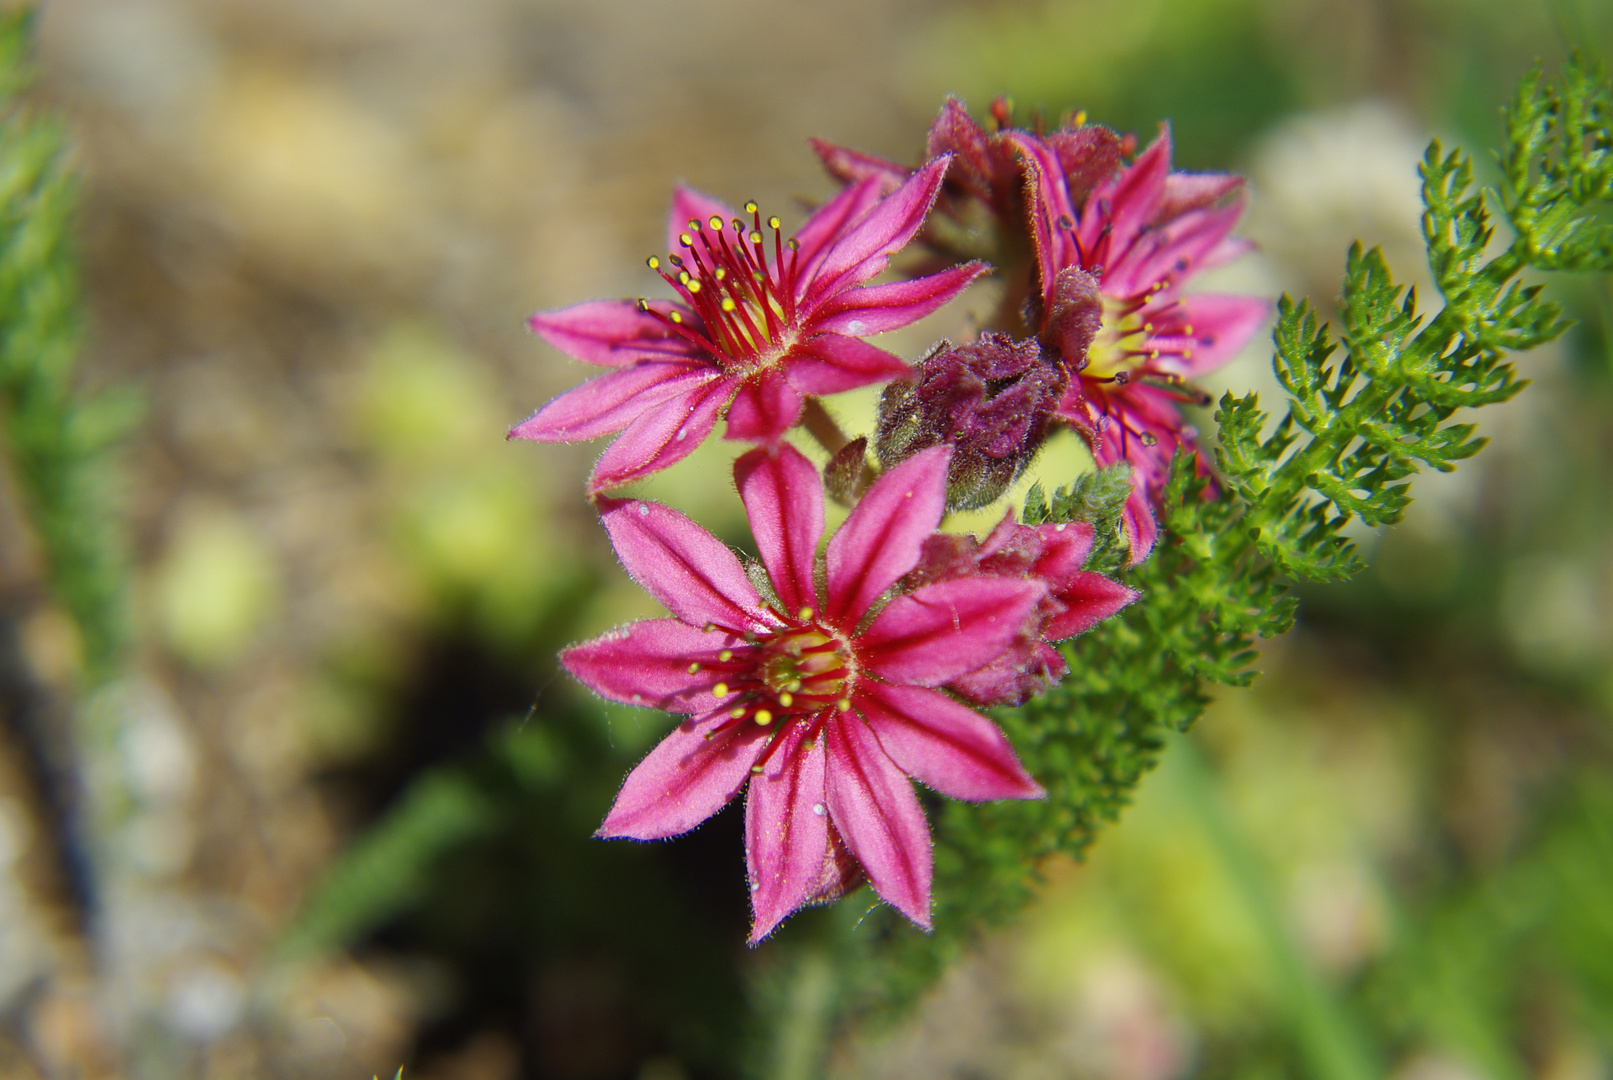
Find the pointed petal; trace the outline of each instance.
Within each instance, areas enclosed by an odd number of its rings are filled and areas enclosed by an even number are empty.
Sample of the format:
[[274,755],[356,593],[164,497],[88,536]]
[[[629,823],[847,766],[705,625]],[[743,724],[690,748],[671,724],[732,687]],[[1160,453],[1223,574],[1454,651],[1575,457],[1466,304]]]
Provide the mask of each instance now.
[[1057,594],[1059,583],[1081,570],[1090,554],[1095,537],[1094,525],[1084,522],[1044,524],[1036,527],[1043,548],[1032,568],[1032,574],[1050,583],[1051,590]]
[[818,311],[811,313],[811,327],[817,331],[829,331],[858,337],[881,333],[906,326],[932,313],[951,300],[990,267],[972,261],[926,277],[852,289],[832,295]]
[[905,246],[918,231],[937,196],[951,155],[928,162],[893,193],[883,199],[836,239],[815,268],[811,281],[803,290],[803,296],[846,288],[859,284],[883,270],[891,254]]
[[1272,314],[1271,302],[1259,298],[1228,295],[1196,294],[1181,298],[1179,310],[1182,320],[1195,344],[1181,374],[1190,378],[1215,370],[1235,356],[1255,335]]
[[825,775],[826,754],[822,738],[814,736],[810,745],[801,745],[808,728],[798,724],[775,737],[789,740],[763,774],[753,777],[746,796],[746,851],[754,917],[749,943],[754,946],[774,930],[781,921],[805,903],[822,876],[828,842]]
[[871,671],[892,683],[938,686],[992,661],[1012,643],[1047,590],[1042,582],[1026,579],[978,577],[953,579],[932,584],[892,600],[856,642],[858,653]]
[[820,874],[805,902],[809,905],[830,902],[840,899],[865,883],[867,879],[862,867],[846,847],[843,840],[831,822],[828,827],[829,839]]
[[1139,593],[1101,574],[1090,572],[1081,572],[1073,575],[1055,591],[1056,600],[1065,605],[1065,610],[1050,618],[1042,630],[1045,641],[1060,641],[1084,632],[1138,599]]
[[809,144],[831,176],[845,184],[853,184],[874,177],[879,181],[879,194],[885,194],[896,189],[911,173],[910,169],[894,162],[832,143],[817,137],[809,137]]
[[900,358],[884,350],[855,338],[833,333],[816,336],[801,343],[790,357],[781,365],[784,376],[796,391],[804,395],[826,395],[908,376],[913,369]]
[[847,187],[809,216],[795,235],[799,248],[796,258],[798,283],[811,281],[817,267],[838,238],[884,197],[883,179],[877,176],[870,176]]
[[872,485],[831,540],[827,550],[827,601],[825,617],[848,629],[853,627],[876,598],[887,588],[916,565],[924,539],[935,531],[944,510],[945,483],[951,448],[945,445],[924,450],[891,469]]
[[630,423],[600,457],[590,478],[588,492],[592,496],[668,467],[692,453],[705,439],[715,426],[718,415],[733,389],[733,381],[726,377],[713,373],[682,397],[669,400],[643,413]]
[[955,155],[956,161],[951,171],[952,179],[983,198],[989,198],[996,170],[989,136],[967,111],[958,98],[949,95],[927,135],[926,157],[933,158],[949,153]]
[[[622,367],[644,360],[670,360],[694,358],[695,350],[689,343],[648,312],[640,311],[634,302],[626,300],[603,300],[583,303],[557,311],[534,313],[528,320],[529,327],[549,344],[576,359],[599,366]],[[665,312],[678,306],[664,301],[653,305]]]
[[1073,241],[1071,230],[1076,218],[1056,155],[1042,140],[1027,132],[1015,131],[1005,135],[1021,153],[1025,169],[1025,195],[1030,228],[1037,258],[1038,282],[1042,296],[1044,316],[1053,307],[1055,282],[1061,270],[1082,265],[1083,260]]
[[684,833],[719,811],[751,776],[751,767],[765,746],[766,729],[753,724],[742,724],[707,739],[707,734],[716,730],[727,718],[727,710],[720,710],[712,716],[684,722],[656,746],[627,776],[618,797],[595,835],[602,838],[660,839]]
[[1030,799],[1045,797],[1043,789],[1027,774],[1005,735],[994,723],[936,690],[869,683],[862,686],[858,704],[885,752],[902,771],[948,797],[973,801],[1009,798]]
[[707,632],[676,619],[657,619],[634,622],[561,652],[560,661],[572,675],[595,692],[610,700],[684,714],[703,714],[719,708],[722,704],[709,692],[716,680],[710,673],[688,671],[692,663],[707,665],[717,661],[718,653],[732,641],[731,635],[718,631]]
[[1093,251],[1106,228],[1108,232],[1104,262],[1113,263],[1129,251],[1139,232],[1154,216],[1164,195],[1171,154],[1171,140],[1168,128],[1162,125],[1161,133],[1154,142],[1114,179],[1098,188],[1088,200],[1080,222],[1082,244],[1089,253]]
[[933,858],[926,819],[907,778],[883,750],[872,730],[859,717],[842,713],[826,725],[828,759],[826,772],[829,815],[852,853],[862,865],[876,893],[920,927],[930,929],[930,891]]
[[1157,539],[1158,526],[1149,500],[1141,488],[1135,488],[1128,499],[1122,515],[1122,523],[1129,544],[1128,566],[1136,566],[1148,557]]
[[675,189],[667,224],[667,252],[679,255],[683,250],[679,238],[680,234],[689,234],[695,240],[698,234],[690,230],[689,220],[697,220],[705,226],[711,216],[716,215],[726,224],[735,215],[735,211],[722,201],[690,187],[678,185]]
[[817,470],[807,458],[792,446],[785,444],[773,449],[757,449],[743,456],[735,463],[735,481],[764,565],[787,614],[805,607],[817,608],[813,574],[816,552],[824,527],[823,487]]
[[1145,293],[1161,280],[1179,286],[1202,268],[1205,259],[1223,243],[1243,211],[1242,199],[1226,206],[1188,213],[1163,226],[1147,229],[1138,235],[1128,250],[1114,254],[1106,269],[1104,287],[1109,296],[1126,296]]
[[508,432],[508,438],[553,442],[565,442],[586,440],[621,430],[647,410],[697,389],[712,377],[709,367],[691,362],[642,362],[594,378],[564,393]]
[[1073,206],[1081,206],[1092,190],[1112,176],[1121,162],[1121,139],[1113,130],[1099,125],[1087,124],[1076,128],[1053,132],[1045,137],[1056,156]]
[[1172,172],[1167,175],[1160,205],[1152,223],[1160,224],[1186,212],[1214,206],[1244,184],[1244,179],[1234,174],[1207,172]]
[[600,516],[616,552],[631,577],[678,618],[695,628],[709,624],[738,633],[767,629],[772,622],[733,551],[681,513],[659,504],[636,500],[622,500],[608,503]]
[[765,442],[776,442],[798,419],[802,405],[801,397],[776,368],[769,368],[744,380],[730,405],[727,415],[726,439]]

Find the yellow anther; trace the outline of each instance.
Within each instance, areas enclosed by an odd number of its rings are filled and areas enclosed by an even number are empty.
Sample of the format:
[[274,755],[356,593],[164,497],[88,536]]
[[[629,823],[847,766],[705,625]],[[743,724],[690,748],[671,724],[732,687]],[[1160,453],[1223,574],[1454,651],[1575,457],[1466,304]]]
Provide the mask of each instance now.
[[713,693],[715,697],[720,698],[726,697],[729,693],[729,688],[726,683],[720,682],[713,687]]
[[678,274],[677,278],[680,283],[686,285],[691,281],[691,275],[686,269]]
[[849,712],[851,708],[851,701],[846,698],[842,698],[837,703],[838,709],[842,712]]
[[701,669],[701,664],[698,662],[691,662],[688,666],[687,670],[690,675],[697,674]]
[[1181,355],[1183,360],[1191,360],[1193,355],[1192,350],[1183,350]]
[[793,704],[793,698],[790,693],[785,692],[778,695],[778,699],[780,706],[788,708]]
[[1154,330],[1153,324],[1150,322],[1145,322],[1142,327],[1142,332],[1146,334],[1151,334]]
[[787,246],[791,251],[795,251],[799,249],[799,243],[797,239],[792,237],[787,242]]
[[701,222],[698,219],[692,218],[688,222],[688,228],[697,232],[701,230],[702,226]]
[[1189,324],[1184,325],[1181,332],[1186,336],[1190,336],[1194,334],[1193,327]]
[[745,713],[745,707],[737,707],[729,711],[729,716],[734,719],[738,719],[743,717]]
[[756,244],[760,243],[762,237],[760,232],[756,230],[752,230],[748,235],[748,239],[752,244]]
[[679,233],[679,241],[682,246],[686,247],[692,247],[692,238],[686,233]]
[[781,226],[781,219],[776,215],[769,217],[767,223],[769,227],[776,230]]
[[1073,121],[1076,126],[1084,125],[1087,120],[1087,112],[1084,110],[1079,110],[1073,118]]
[[733,650],[725,649],[719,652],[718,657],[720,661],[726,662],[732,660],[733,656]]
[[687,283],[687,287],[691,294],[696,294],[702,289],[699,281],[691,281]]
[[744,204],[744,208],[747,213],[756,213],[759,208],[758,203],[754,200],[749,200]]
[[802,688],[802,681],[798,679],[792,679],[786,686],[787,691],[792,692],[799,692]]
[[737,306],[734,300],[729,297],[724,297],[721,302],[721,309],[726,312],[731,312],[735,310]]
[[648,267],[653,270],[658,270],[660,266],[660,259],[656,256],[652,255],[647,258],[646,262]]
[[637,309],[642,312],[647,312],[649,309],[649,302],[644,298],[639,298],[636,302]]
[[771,712],[765,709],[758,709],[754,716],[755,721],[758,725],[765,726],[771,723],[773,719]]
[[715,269],[715,277],[720,281],[725,280],[727,276],[727,268],[720,266]]
[[803,606],[798,613],[799,618],[803,621],[810,621],[814,615],[814,609],[809,606]]
[[670,312],[668,317],[671,322],[675,324],[681,324],[683,320],[679,312],[674,310]]
[[712,228],[720,231],[724,226],[722,218],[718,215],[712,215],[709,220],[709,223]]

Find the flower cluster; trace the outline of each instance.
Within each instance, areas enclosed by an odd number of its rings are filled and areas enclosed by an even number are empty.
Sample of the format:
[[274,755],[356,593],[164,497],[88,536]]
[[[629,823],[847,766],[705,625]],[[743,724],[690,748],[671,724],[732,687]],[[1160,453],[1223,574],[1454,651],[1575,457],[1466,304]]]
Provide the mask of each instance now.
[[[1187,277],[1242,250],[1228,235],[1241,207],[1236,177],[1171,173],[1167,135],[1134,157],[1135,141],[1082,123],[1047,134],[1015,128],[1004,105],[990,134],[951,100],[930,132],[928,159],[914,170],[821,142],[814,145],[843,188],[790,235],[751,201],[742,214],[692,189],[675,192],[665,255],[647,259],[673,297],[588,303],[532,316],[531,328],[556,348],[609,371],[560,396],[510,431],[512,438],[569,442],[614,434],[587,487],[622,565],[671,615],[634,623],[564,651],[563,666],[602,697],[666,711],[685,718],[628,776],[598,835],[650,840],[686,833],[743,791],[754,945],[799,907],[836,898],[863,882],[919,926],[929,927],[931,854],[928,826],[910,779],[958,800],[1041,797],[1001,730],[976,708],[1024,702],[1066,675],[1069,654],[1053,647],[1123,609],[1138,594],[1086,565],[1096,540],[1092,522],[1017,523],[1011,510],[984,540],[940,530],[948,510],[989,506],[1022,474],[1050,432],[1063,425],[1086,437],[1099,464],[1129,462],[1134,480],[1123,521],[1132,563],[1146,557],[1156,534],[1152,510],[1173,452],[1197,450],[1178,406],[1199,398],[1186,381],[1226,360],[1266,315],[1263,301],[1182,293]],[[752,567],[685,515],[658,504],[608,493],[687,457],[725,419],[727,438],[754,445],[735,462],[734,478],[761,560]],[[989,269],[1004,282],[1003,311],[975,340],[938,346],[914,366],[864,339],[934,313]],[[874,438],[845,439],[812,400],[825,394],[885,383]],[[828,480],[785,435],[804,425],[831,454]],[[825,485],[853,506],[844,524],[823,543]],[[907,274],[872,283],[915,240]]]

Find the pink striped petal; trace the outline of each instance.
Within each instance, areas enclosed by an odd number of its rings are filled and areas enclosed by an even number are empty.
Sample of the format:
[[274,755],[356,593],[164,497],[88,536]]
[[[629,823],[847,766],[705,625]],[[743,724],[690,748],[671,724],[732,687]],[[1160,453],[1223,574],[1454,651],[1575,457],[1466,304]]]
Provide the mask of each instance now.
[[744,380],[728,409],[725,439],[746,441],[776,442],[798,419],[802,406],[801,397],[777,368],[768,368]]
[[1221,173],[1172,172],[1167,175],[1161,201],[1152,224],[1160,224],[1186,212],[1214,206],[1243,185],[1245,179],[1234,174]]
[[698,233],[690,228],[689,221],[694,220],[700,222],[703,229],[709,228],[709,219],[714,215],[720,217],[725,224],[735,215],[735,211],[722,201],[690,187],[678,185],[675,189],[667,224],[667,249],[669,253],[683,255],[683,248],[680,241],[680,234],[686,234],[698,242]]
[[1080,221],[1080,233],[1083,247],[1089,254],[1094,252],[1103,233],[1109,232],[1102,260],[1111,265],[1129,250],[1140,231],[1154,216],[1164,195],[1171,154],[1171,140],[1168,128],[1162,125],[1161,133],[1146,150],[1109,182],[1099,187],[1089,198]]
[[826,754],[822,739],[815,735],[809,745],[802,745],[808,728],[798,723],[775,737],[787,740],[762,775],[754,776],[746,794],[746,852],[754,917],[749,942],[753,947],[772,932],[782,920],[805,903],[822,877],[829,843],[825,775]]
[[[644,360],[669,360],[698,358],[698,350],[648,312],[639,311],[635,302],[602,300],[583,303],[557,311],[536,313],[528,319],[528,326],[549,344],[577,360],[604,367],[622,367]],[[667,313],[679,306],[662,300],[653,305]]]
[[991,577],[955,578],[926,586],[892,600],[856,642],[858,654],[870,670],[891,683],[938,686],[992,661],[1009,646],[1024,626],[1027,617],[1047,593],[1047,586],[1036,580]]
[[712,816],[727,803],[751,775],[751,767],[765,746],[766,729],[754,724],[741,724],[708,739],[707,735],[721,726],[728,718],[726,710],[720,710],[712,716],[684,722],[656,746],[627,776],[618,797],[595,835],[602,838],[660,839],[682,834]]
[[862,685],[857,703],[886,753],[902,771],[944,795],[962,800],[979,801],[1009,798],[1030,799],[1045,797],[1043,789],[1027,774],[1005,735],[994,723],[936,690],[869,683]]
[[818,544],[824,528],[823,486],[815,466],[795,448],[786,444],[773,449],[757,449],[741,457],[735,464],[735,480],[762,560],[786,613],[793,614],[805,607],[818,608],[813,573]]
[[784,376],[799,394],[812,396],[837,393],[871,384],[908,377],[913,369],[899,357],[856,338],[828,332],[802,342],[781,365]]
[[1079,572],[1059,583],[1055,590],[1055,598],[1065,606],[1065,610],[1050,618],[1043,629],[1043,640],[1058,641],[1080,634],[1127,606],[1138,598],[1139,593],[1101,574],[1090,572]]
[[816,137],[809,137],[809,144],[831,176],[845,184],[854,184],[872,177],[879,181],[879,194],[887,194],[901,185],[912,172],[909,168],[876,156],[853,150]]
[[923,929],[930,929],[930,891],[933,859],[927,822],[908,779],[881,747],[872,730],[860,718],[842,713],[826,725],[828,757],[826,779],[828,813],[850,851],[861,863],[876,893]]
[[991,139],[956,97],[949,96],[929,130],[926,141],[926,157],[934,158],[950,152],[957,157],[951,172],[951,179],[983,198],[991,198],[993,182],[998,178],[999,166],[994,154]]
[[717,680],[708,673],[688,671],[692,662],[708,665],[716,661],[720,650],[732,643],[732,636],[719,631],[707,632],[676,619],[657,619],[634,622],[561,652],[560,661],[573,676],[606,699],[684,714],[706,714],[722,705],[709,691]]
[[820,310],[812,313],[813,330],[841,333],[858,337],[881,333],[906,326],[932,313],[951,300],[990,267],[972,261],[926,277],[857,288],[833,294]]
[[1190,378],[1215,370],[1235,356],[1254,336],[1272,314],[1271,302],[1259,298],[1227,295],[1196,294],[1182,298],[1178,310],[1195,343],[1191,357],[1187,358],[1183,375]]
[[944,510],[946,474],[951,452],[949,444],[924,450],[891,469],[872,485],[830,541],[827,551],[827,601],[825,617],[844,629],[853,628],[877,597],[917,564],[924,539],[936,529]]
[[672,399],[644,412],[629,424],[600,457],[589,480],[588,494],[596,495],[668,467],[692,453],[711,432],[733,389],[731,378],[711,373],[707,380],[697,385],[681,398]]
[[1141,487],[1134,487],[1133,493],[1128,499],[1122,514],[1122,524],[1129,544],[1128,567],[1137,565],[1148,557],[1157,539],[1158,525],[1149,499]]
[[[1043,548],[1031,570],[1032,574],[1051,583],[1061,581],[1082,569],[1089,555],[1095,538],[1094,525],[1084,522],[1046,524],[1036,527]],[[1050,586],[1056,594],[1057,584]]]
[[1013,131],[1005,135],[1021,153],[1026,173],[1027,197],[1031,204],[1027,212],[1037,258],[1038,280],[1043,296],[1043,310],[1048,311],[1053,307],[1055,282],[1061,270],[1082,265],[1081,254],[1074,244],[1070,227],[1076,220],[1065,183],[1064,174],[1055,154],[1044,142],[1028,132]]
[[679,619],[695,628],[710,624],[740,634],[768,629],[774,620],[761,608],[761,600],[732,550],[681,513],[659,504],[636,500],[603,502],[601,518],[616,552],[630,576]]
[[860,284],[884,269],[891,254],[905,246],[921,227],[938,193],[951,157],[947,155],[927,163],[893,193],[883,199],[834,242],[814,270],[808,293],[847,288]]
[[554,442],[583,441],[621,430],[647,410],[695,390],[710,380],[713,374],[707,365],[685,362],[642,362],[591,379],[559,396],[508,433],[509,438]]
[[798,299],[806,295],[805,286],[812,281],[815,272],[835,240],[861,218],[884,197],[884,179],[877,175],[871,175],[847,187],[809,216],[795,235],[799,248],[795,256],[797,269]]
[[1161,281],[1179,285],[1190,275],[1199,271],[1205,258],[1224,241],[1243,212],[1242,199],[1217,209],[1190,212],[1160,227],[1147,229],[1137,237],[1129,249],[1109,262],[1104,277],[1104,291],[1111,296],[1127,296],[1145,293]]

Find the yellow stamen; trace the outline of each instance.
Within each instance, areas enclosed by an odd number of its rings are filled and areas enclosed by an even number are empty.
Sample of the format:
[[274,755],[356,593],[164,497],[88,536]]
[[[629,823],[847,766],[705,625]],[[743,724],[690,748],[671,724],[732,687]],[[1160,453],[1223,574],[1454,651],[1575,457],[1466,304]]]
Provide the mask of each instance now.
[[779,693],[778,699],[780,706],[787,708],[793,704],[793,697],[789,692]]
[[720,698],[726,697],[729,693],[729,688],[726,683],[718,683],[713,688],[713,693],[715,697]]
[[766,726],[770,724],[773,718],[770,711],[763,709],[758,709],[754,717],[756,723],[761,726]]
[[691,662],[688,666],[688,673],[692,675],[698,673],[701,669],[701,664],[698,662]]

